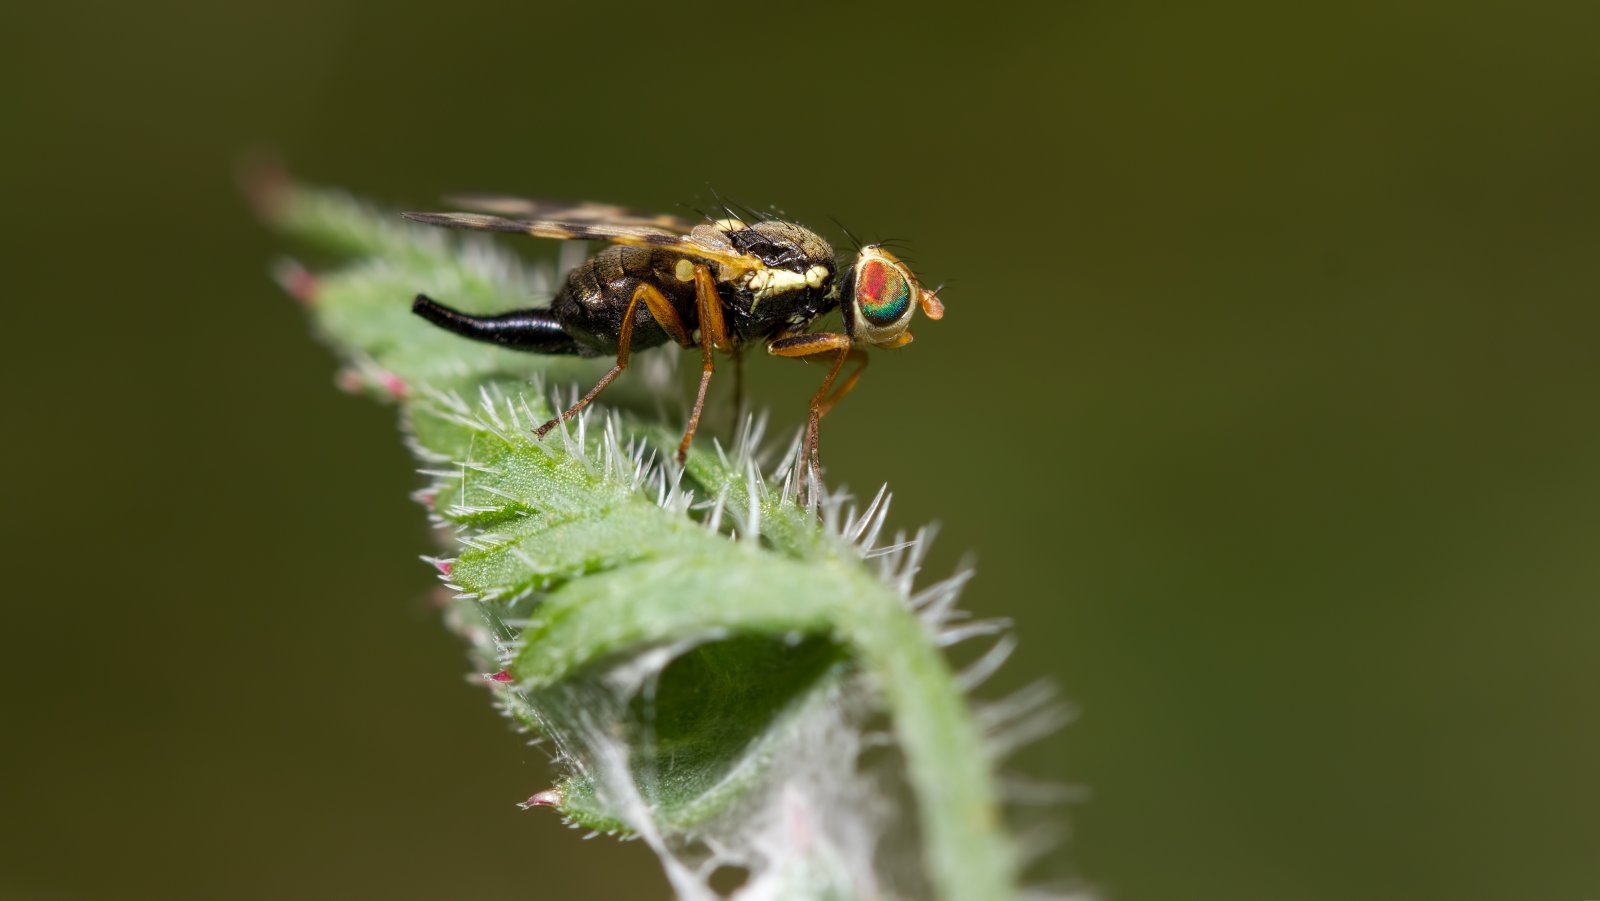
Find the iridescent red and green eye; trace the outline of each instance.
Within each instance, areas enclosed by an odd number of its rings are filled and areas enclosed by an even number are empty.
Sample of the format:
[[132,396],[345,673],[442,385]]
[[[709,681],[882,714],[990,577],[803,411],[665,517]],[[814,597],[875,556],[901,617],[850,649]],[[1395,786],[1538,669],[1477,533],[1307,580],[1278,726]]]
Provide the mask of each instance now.
[[891,263],[882,259],[869,259],[861,263],[857,274],[856,297],[861,313],[867,321],[877,326],[889,326],[905,316],[910,307],[912,299],[912,289],[909,281],[902,271]]

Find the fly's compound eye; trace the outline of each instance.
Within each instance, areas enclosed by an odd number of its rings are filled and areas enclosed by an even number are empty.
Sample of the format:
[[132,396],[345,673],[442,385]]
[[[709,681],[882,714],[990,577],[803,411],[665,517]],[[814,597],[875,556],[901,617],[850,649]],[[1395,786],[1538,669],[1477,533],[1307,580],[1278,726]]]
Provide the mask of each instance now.
[[856,302],[863,319],[872,326],[881,328],[893,325],[910,312],[912,299],[912,283],[901,267],[881,258],[863,260],[858,270],[856,286]]
[[851,310],[857,323],[860,338],[874,345],[897,347],[910,341],[907,331],[915,306],[920,305],[931,319],[942,317],[943,309],[934,292],[924,291],[908,268],[888,251],[876,246],[868,246],[860,252],[849,286]]

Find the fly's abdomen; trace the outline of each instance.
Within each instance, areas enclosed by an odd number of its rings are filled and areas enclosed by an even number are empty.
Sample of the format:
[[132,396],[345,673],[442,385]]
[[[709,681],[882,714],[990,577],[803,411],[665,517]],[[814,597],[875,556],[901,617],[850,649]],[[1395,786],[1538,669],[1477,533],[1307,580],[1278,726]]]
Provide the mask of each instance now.
[[[648,248],[612,246],[604,249],[574,269],[552,304],[552,310],[569,333],[586,345],[606,354],[616,353],[624,316],[640,284],[650,284],[666,297],[687,331],[693,332],[698,325],[694,284],[676,278],[677,264],[683,257]],[[635,350],[659,346],[671,340],[642,299],[634,310],[631,348]]]

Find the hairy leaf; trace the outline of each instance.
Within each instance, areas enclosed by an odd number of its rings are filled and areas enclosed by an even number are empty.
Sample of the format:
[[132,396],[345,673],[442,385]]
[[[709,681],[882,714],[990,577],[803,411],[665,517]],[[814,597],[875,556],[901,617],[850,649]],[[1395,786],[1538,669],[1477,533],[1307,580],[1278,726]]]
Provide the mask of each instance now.
[[[449,590],[446,621],[468,640],[504,711],[550,746],[564,776],[532,806],[554,806],[578,825],[642,837],[659,855],[681,897],[714,897],[708,874],[726,865],[750,872],[739,897],[888,897],[1005,898],[1015,893],[1015,854],[1000,825],[985,739],[937,647],[967,634],[995,632],[999,624],[949,625],[963,574],[913,594],[925,536],[878,545],[888,503],[882,495],[858,512],[833,495],[808,508],[795,501],[793,451],[772,475],[759,463],[760,428],[748,424],[728,452],[702,437],[682,470],[671,460],[678,433],[642,415],[670,380],[660,355],[648,355],[605,396],[613,412],[592,412],[537,439],[531,431],[554,412],[544,385],[589,384],[604,363],[509,352],[450,335],[409,314],[409,300],[421,291],[471,311],[501,311],[538,303],[556,290],[552,270],[520,263],[477,236],[449,236],[267,173],[252,182],[254,201],[269,221],[343,261],[314,275],[299,263],[280,264],[279,280],[311,309],[318,328],[347,363],[343,385],[400,403],[405,427],[429,484],[417,494],[447,542],[436,563]],[[886,714],[896,745],[886,764],[869,765],[869,722]]]

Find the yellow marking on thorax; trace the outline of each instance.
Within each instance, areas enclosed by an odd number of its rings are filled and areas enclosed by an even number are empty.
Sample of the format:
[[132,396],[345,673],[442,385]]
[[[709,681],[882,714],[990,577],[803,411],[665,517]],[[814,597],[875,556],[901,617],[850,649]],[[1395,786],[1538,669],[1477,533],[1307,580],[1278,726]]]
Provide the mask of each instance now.
[[777,294],[804,288],[820,288],[828,276],[830,271],[827,266],[817,265],[802,273],[779,269],[763,269],[750,273],[745,282],[745,287],[754,293],[754,300],[758,301]]

